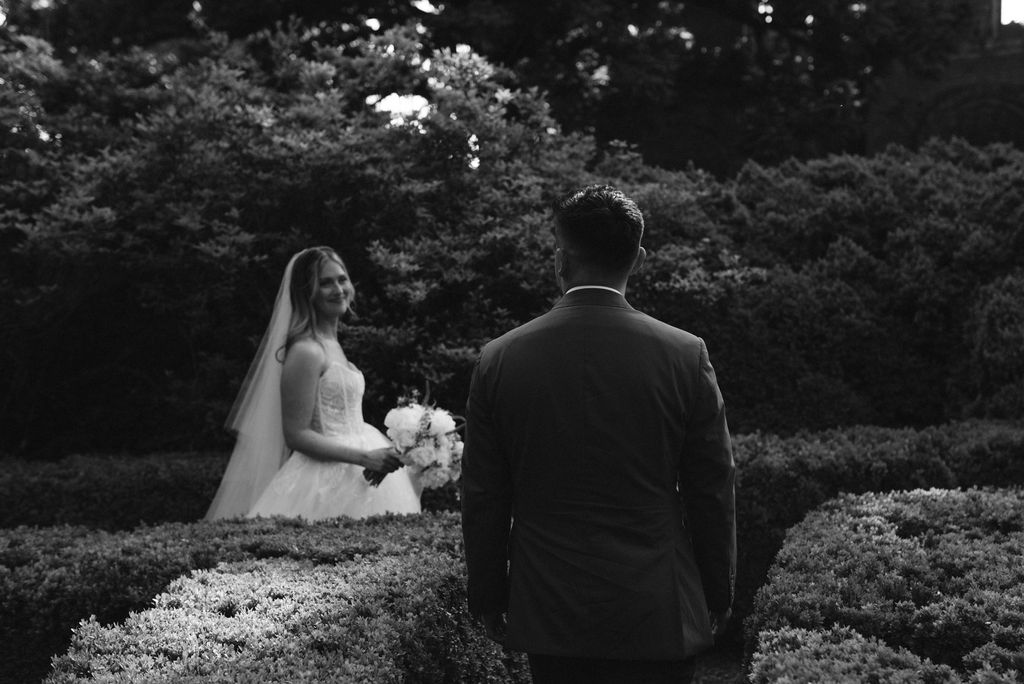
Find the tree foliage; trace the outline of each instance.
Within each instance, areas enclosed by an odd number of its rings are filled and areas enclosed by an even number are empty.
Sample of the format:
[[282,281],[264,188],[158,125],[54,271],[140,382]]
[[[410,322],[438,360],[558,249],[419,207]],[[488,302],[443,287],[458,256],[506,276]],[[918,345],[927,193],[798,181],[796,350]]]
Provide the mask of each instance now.
[[828,0],[698,0],[691,2],[644,0],[560,0],[543,4],[486,0],[446,0],[434,12],[405,0],[363,0],[341,3],[318,0],[204,0],[198,4],[180,0],[56,0],[41,7],[28,0],[12,1],[12,22],[52,42],[61,54],[74,50],[121,50],[195,38],[203,25],[238,39],[296,17],[345,39],[369,36],[368,20],[387,28],[416,21],[426,28],[433,49],[466,44],[493,63],[514,70],[523,85],[544,91],[554,117],[568,130],[593,133],[602,145],[621,139],[637,145],[648,163],[668,168],[685,168],[689,162],[723,175],[735,172],[746,159],[772,164],[790,157],[807,158],[864,150],[865,128],[873,88],[896,62],[916,73],[935,74],[956,52],[976,38],[977,6],[969,0],[866,0],[859,2]]
[[[321,242],[340,249],[356,280],[360,321],[345,330],[343,345],[368,378],[366,416],[377,423],[399,394],[429,382],[435,400],[456,412],[462,406],[474,357],[483,343],[546,309],[557,294],[550,272],[550,204],[585,182],[612,182],[637,198],[648,219],[649,264],[630,288],[635,306],[707,338],[736,429],[781,432],[857,423],[924,425],[967,414],[1007,415],[1019,410],[1022,366],[1018,357],[1024,155],[1008,147],[936,143],[916,153],[895,148],[874,158],[835,156],[774,166],[749,165],[724,182],[698,170],[672,172],[647,165],[635,149],[560,128],[544,95],[476,52],[435,47],[417,23],[365,34],[340,26],[294,21],[238,38],[214,31],[175,45],[63,56],[42,40],[7,29],[0,57],[3,181],[0,185],[0,352],[6,373],[0,378],[1,450],[37,454],[90,450],[217,447],[227,443],[221,425],[262,333],[283,268],[291,252]],[[400,116],[378,107],[391,94],[423,97],[420,112]]]
[[[480,340],[540,307],[538,262],[510,258],[523,254],[522,236],[542,230],[542,210],[556,195],[581,181],[592,145],[560,134],[538,94],[503,86],[501,73],[477,55],[425,50],[415,30],[401,28],[339,44],[323,42],[321,30],[294,24],[232,42],[218,33],[194,48],[192,58],[140,50],[72,60],[45,83],[6,81],[17,96],[39,103],[26,127],[46,132],[49,144],[12,142],[6,152],[22,161],[10,178],[33,191],[36,206],[26,207],[22,192],[10,192],[5,203],[5,355],[17,373],[5,382],[4,411],[17,428],[4,433],[7,449],[50,438],[55,448],[188,445],[217,434],[231,394],[254,351],[286,256],[307,244],[330,243],[344,254],[360,285],[360,308],[369,322],[350,331],[357,362],[397,372],[376,378],[372,393],[385,406],[407,384],[452,377],[448,367],[467,357]],[[392,92],[430,94],[431,106],[422,118],[398,124],[367,102]],[[32,41],[3,55],[8,74],[29,57],[44,66],[52,56]],[[458,309],[491,308],[488,328],[476,316],[459,325]],[[419,265],[402,255],[410,249],[435,252],[430,264]],[[440,308],[453,315],[453,326],[421,314]],[[442,327],[449,332],[436,350],[428,345]],[[477,288],[484,270],[492,276],[487,287]],[[50,431],[55,415],[61,416],[62,430]],[[499,293],[503,306],[490,306]]]

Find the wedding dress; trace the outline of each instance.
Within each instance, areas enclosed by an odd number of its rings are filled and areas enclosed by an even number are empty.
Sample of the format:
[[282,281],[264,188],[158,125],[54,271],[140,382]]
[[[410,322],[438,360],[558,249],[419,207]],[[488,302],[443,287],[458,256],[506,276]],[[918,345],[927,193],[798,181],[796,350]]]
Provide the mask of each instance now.
[[[370,485],[363,476],[363,467],[354,464],[316,459],[295,451],[271,480],[246,517],[282,515],[312,520],[343,516],[357,518],[386,513],[420,513],[419,496],[407,469],[403,467],[391,473],[376,487]],[[392,444],[380,431],[363,421],[362,400],[365,384],[363,374],[349,362],[331,362],[319,379],[312,426],[317,432],[335,438],[346,446],[368,450],[388,447]]]
[[[298,253],[291,258],[282,278],[268,326],[225,425],[236,434],[235,446],[205,519],[213,520],[243,516],[300,516],[309,520],[335,516],[363,517],[384,512],[407,513],[420,512],[419,485],[414,485],[405,467],[388,475],[378,487],[372,487],[364,480],[362,467],[353,464],[321,461],[288,450],[284,437],[280,391],[283,361],[279,352],[284,348],[293,312],[288,289]],[[385,436],[362,420],[362,400],[365,384],[362,373],[348,362],[331,362],[318,381],[312,428],[349,446],[367,449],[392,446]]]

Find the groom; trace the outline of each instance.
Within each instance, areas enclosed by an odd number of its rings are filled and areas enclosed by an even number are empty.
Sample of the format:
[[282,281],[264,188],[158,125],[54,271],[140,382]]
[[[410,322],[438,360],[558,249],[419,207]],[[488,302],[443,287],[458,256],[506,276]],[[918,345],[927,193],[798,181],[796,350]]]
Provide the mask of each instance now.
[[462,511],[471,613],[481,618],[488,635],[511,649],[528,652],[534,684],[577,682],[689,682],[693,676],[695,655],[710,647],[730,615],[735,573],[734,466],[723,401],[703,340],[634,310],[623,297],[628,278],[640,268],[646,254],[640,243],[644,222],[636,203],[609,186],[589,186],[564,199],[555,212],[556,275],[564,295],[549,312],[485,345],[473,373],[467,407],[467,429],[462,478]]

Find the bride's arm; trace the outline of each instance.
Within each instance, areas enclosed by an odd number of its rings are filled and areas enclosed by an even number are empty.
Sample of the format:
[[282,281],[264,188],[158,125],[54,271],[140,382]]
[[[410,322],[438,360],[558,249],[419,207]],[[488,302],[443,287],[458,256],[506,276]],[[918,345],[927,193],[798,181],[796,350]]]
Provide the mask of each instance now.
[[389,472],[400,465],[392,449],[364,450],[346,446],[312,429],[311,424],[316,401],[317,383],[325,365],[324,350],[314,340],[304,339],[295,342],[287,352],[282,370],[281,385],[282,422],[285,440],[288,447],[315,459],[352,463],[374,471]]

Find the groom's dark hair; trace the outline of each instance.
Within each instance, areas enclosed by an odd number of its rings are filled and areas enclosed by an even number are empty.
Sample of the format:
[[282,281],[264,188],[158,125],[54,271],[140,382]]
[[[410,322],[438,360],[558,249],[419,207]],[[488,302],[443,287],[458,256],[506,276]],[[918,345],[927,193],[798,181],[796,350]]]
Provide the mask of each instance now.
[[636,258],[644,228],[644,219],[636,203],[619,190],[607,185],[590,185],[573,193],[561,201],[555,208],[555,228],[568,248],[579,253],[584,260],[605,269],[619,271],[629,269]]

